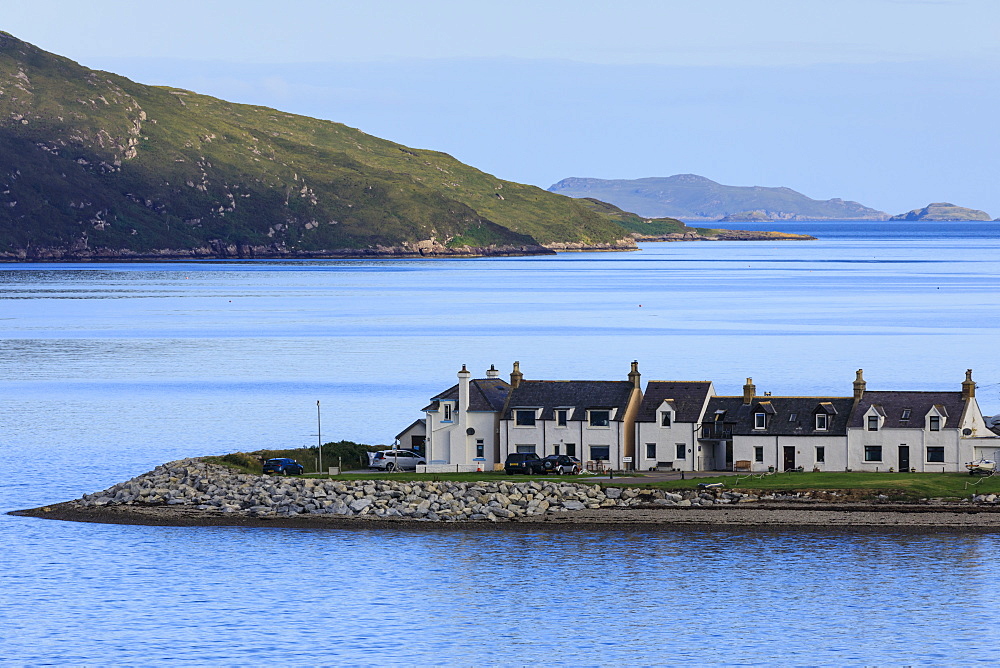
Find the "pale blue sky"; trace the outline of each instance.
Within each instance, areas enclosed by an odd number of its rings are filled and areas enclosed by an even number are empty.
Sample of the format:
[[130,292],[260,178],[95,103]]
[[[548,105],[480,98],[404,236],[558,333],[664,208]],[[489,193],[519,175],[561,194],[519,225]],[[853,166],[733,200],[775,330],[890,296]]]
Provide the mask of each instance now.
[[471,2],[204,1],[176,0],[170,3],[34,1],[4,8],[0,27],[47,50],[148,83],[177,85],[226,98],[339,121],[408,145],[442,150],[501,177],[545,187],[566,176],[630,178],[692,172],[732,185],[785,185],[817,198],[844,197],[896,214],[941,199],[1000,215],[997,158],[1000,148],[996,119],[1000,93],[1000,2],[989,0],[774,0]]

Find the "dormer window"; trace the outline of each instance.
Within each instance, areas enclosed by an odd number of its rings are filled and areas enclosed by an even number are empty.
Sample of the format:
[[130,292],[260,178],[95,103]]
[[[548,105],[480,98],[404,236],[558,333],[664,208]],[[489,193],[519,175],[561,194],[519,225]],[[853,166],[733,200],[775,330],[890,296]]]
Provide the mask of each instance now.
[[515,413],[515,424],[518,426],[535,426],[536,414],[535,410],[517,410]]
[[766,429],[766,414],[762,412],[757,412],[759,413],[755,413],[754,420],[754,429]]
[[568,414],[568,410],[557,410],[556,413],[557,422],[557,426],[567,426]]
[[869,415],[867,418],[867,431],[878,431],[879,427],[879,415]]
[[444,414],[443,421],[452,421],[452,407],[450,403],[443,404]]
[[610,427],[610,411],[606,410],[591,410],[589,413],[589,425],[592,427]]
[[941,425],[941,420],[940,416],[929,416],[929,427],[930,431],[940,431]]
[[815,416],[815,426],[816,430],[820,430],[824,431],[828,429],[828,415],[824,413],[817,413]]
[[670,427],[672,423],[672,416],[671,412],[667,411],[661,412],[660,423],[661,427]]

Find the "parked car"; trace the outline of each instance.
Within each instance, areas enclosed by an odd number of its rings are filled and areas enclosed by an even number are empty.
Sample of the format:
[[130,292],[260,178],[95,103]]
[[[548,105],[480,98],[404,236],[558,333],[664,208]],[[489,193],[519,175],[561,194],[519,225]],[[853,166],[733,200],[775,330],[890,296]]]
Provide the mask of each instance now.
[[557,455],[553,454],[542,459],[543,468],[546,473],[550,472],[557,474],[579,474],[583,468],[582,463],[578,458],[567,455]]
[[411,451],[403,450],[384,450],[376,453],[372,461],[372,468],[388,471],[405,469],[414,470],[419,463],[421,465],[426,464],[426,459],[422,456]]
[[263,465],[263,473],[266,474],[300,475],[304,472],[304,467],[294,459],[288,458],[273,458],[265,461]]
[[545,472],[542,459],[535,453],[513,453],[508,455],[505,461],[504,468],[505,473],[509,475],[517,473],[530,474],[544,474]]

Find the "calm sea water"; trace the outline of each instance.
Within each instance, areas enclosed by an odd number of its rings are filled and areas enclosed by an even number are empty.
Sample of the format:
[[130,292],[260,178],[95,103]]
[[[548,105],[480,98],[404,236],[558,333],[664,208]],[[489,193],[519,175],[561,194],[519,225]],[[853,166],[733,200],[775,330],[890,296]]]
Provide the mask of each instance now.
[[[821,241],[649,244],[641,252],[565,254],[556,257],[465,260],[0,265],[0,439],[4,459],[0,512],[59,501],[107,487],[173,458],[316,442],[315,401],[323,402],[323,438],[389,443],[434,393],[451,385],[462,363],[481,373],[493,363],[506,374],[515,358],[528,378],[624,378],[636,358],[645,379],[712,379],[721,393],[738,393],[746,377],[775,394],[850,394],[855,369],[863,367],[871,389],[958,389],[966,368],[974,368],[983,412],[1000,414],[1000,223],[957,224],[906,224],[787,223],[765,227],[815,234]],[[486,530],[359,532],[101,526],[16,518],[0,515],[0,586],[1,660],[16,663],[434,664],[794,663],[799,664],[972,663],[994,631],[1000,537],[933,534],[708,531],[520,532]]]

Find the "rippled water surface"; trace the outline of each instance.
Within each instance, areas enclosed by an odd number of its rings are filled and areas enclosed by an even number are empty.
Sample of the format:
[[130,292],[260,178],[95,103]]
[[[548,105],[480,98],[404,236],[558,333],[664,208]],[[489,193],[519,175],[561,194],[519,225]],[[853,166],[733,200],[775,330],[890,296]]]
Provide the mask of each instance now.
[[[650,244],[641,251],[482,260],[0,265],[0,440],[4,457],[0,512],[78,497],[184,456],[315,443],[315,400],[323,400],[323,438],[385,443],[416,417],[429,396],[451,385],[461,363],[480,371],[519,360],[527,378],[623,378],[636,358],[646,379],[713,379],[720,393],[737,393],[747,375],[763,390],[783,394],[850,394],[855,369],[862,367],[872,389],[958,389],[966,368],[974,368],[983,412],[1000,413],[1000,224],[955,225],[942,240],[939,224],[871,227],[821,223],[782,227],[821,236],[820,242]],[[54,522],[0,515],[0,662],[65,664],[208,663],[489,664],[611,664],[622,663],[969,664],[994,634],[1000,540],[996,535],[716,531],[551,531],[471,530],[327,531],[113,526]]]

